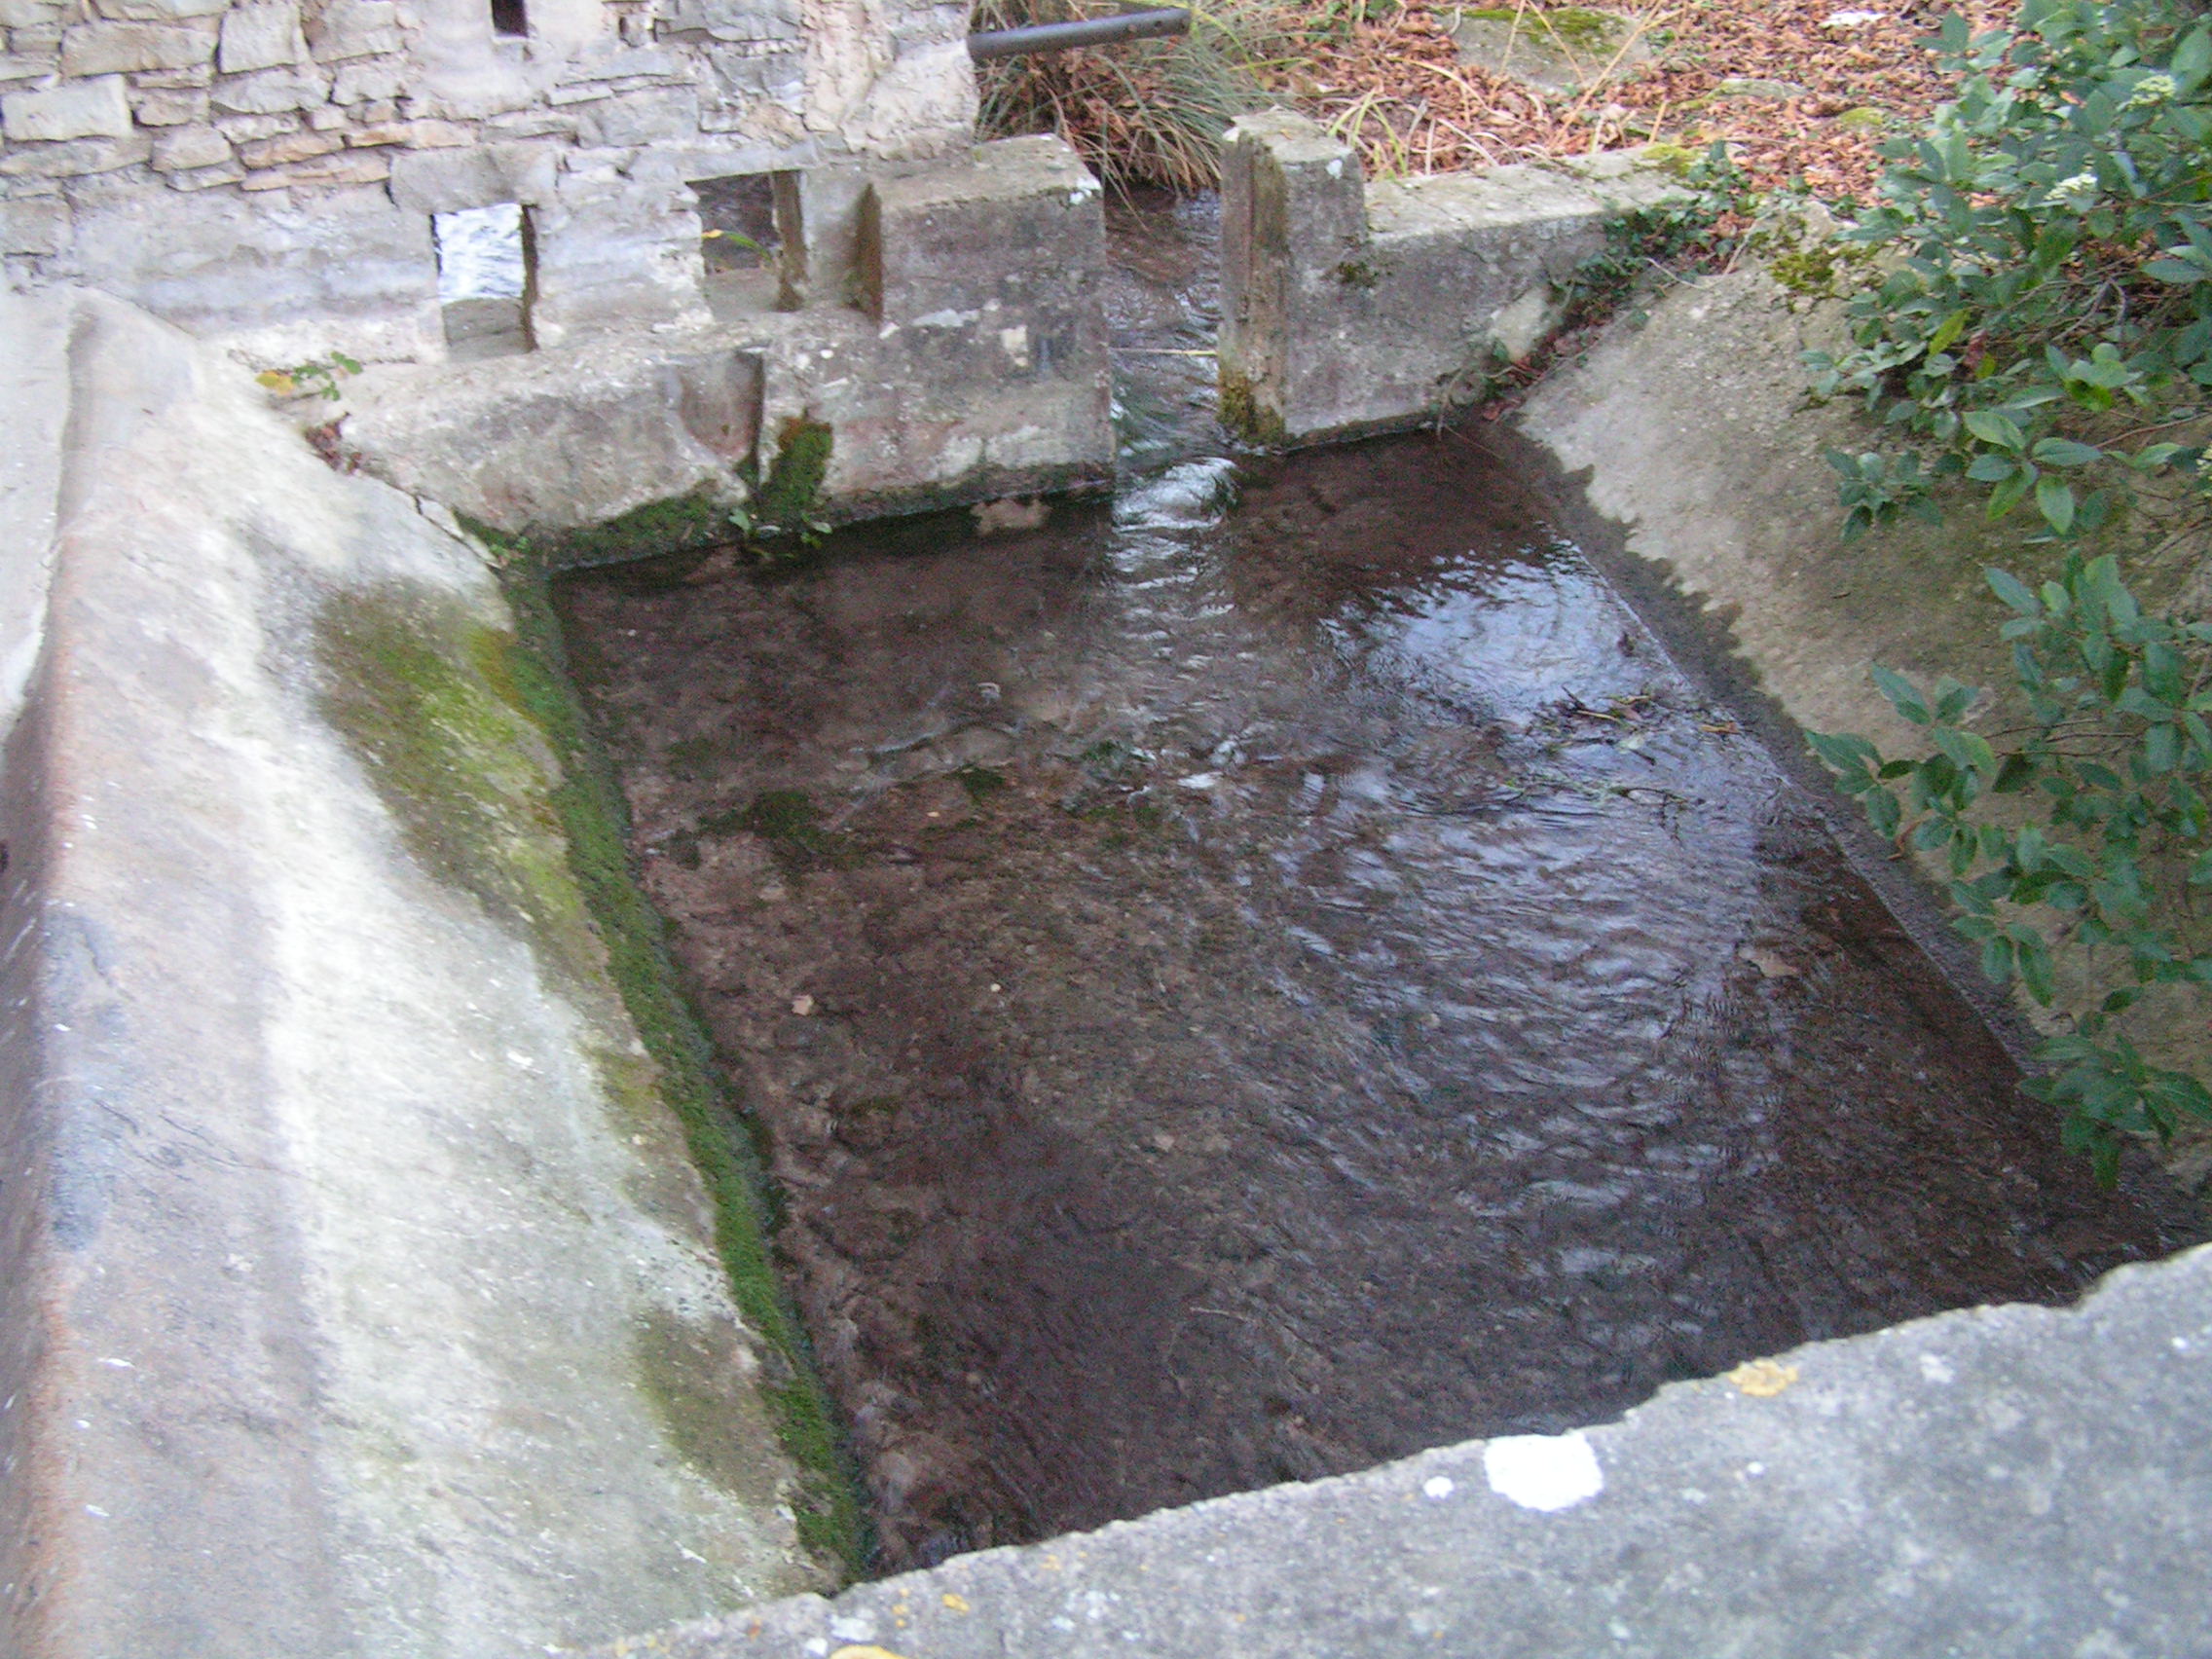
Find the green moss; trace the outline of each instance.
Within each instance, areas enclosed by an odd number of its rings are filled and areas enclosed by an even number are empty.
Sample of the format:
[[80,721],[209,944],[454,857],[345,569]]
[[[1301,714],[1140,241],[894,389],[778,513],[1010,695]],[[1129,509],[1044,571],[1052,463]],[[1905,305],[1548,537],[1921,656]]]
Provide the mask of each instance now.
[[1681,145],[1663,142],[1655,142],[1642,147],[1641,156],[1643,164],[1663,171],[1675,178],[1683,177],[1702,158],[1701,152]]
[[754,522],[761,529],[795,535],[805,528],[814,514],[833,452],[834,438],[830,426],[802,416],[786,420],[778,435],[778,449],[754,503]]
[[1218,413],[1222,424],[1232,432],[1257,444],[1276,447],[1287,441],[1287,429],[1279,413],[1261,405],[1247,380],[1225,369],[1219,373],[1217,395]]
[[539,728],[515,707],[514,636],[488,626],[456,599],[397,586],[344,595],[323,606],[314,622],[315,645],[325,682],[319,701],[324,717],[350,737],[412,856],[441,879],[473,895],[496,920],[535,943],[547,964],[573,987],[593,982],[598,947],[574,884],[568,878],[562,826],[553,798],[554,756]]
[[1462,10],[1461,17],[1471,19],[1511,24],[1518,21],[1521,27],[1550,34],[1563,46],[1576,52],[1600,49],[1612,43],[1624,25],[1619,18],[1594,9],[1571,7],[1541,10],[1531,7],[1522,11],[1508,6]]
[[1778,283],[1791,292],[1812,297],[1825,297],[1835,290],[1836,265],[1831,253],[1825,245],[1779,254],[1769,265],[1770,273]]
[[552,800],[567,838],[570,866],[604,942],[609,972],[656,1071],[659,1093],[682,1123],[690,1154],[714,1198],[718,1241],[740,1314],[773,1358],[762,1381],[783,1446],[802,1473],[794,1506],[801,1542],[859,1573],[867,1556],[867,1531],[856,1475],[815,1374],[802,1332],[771,1261],[767,1240],[774,1214],[752,1123],[737,1111],[715,1065],[710,1042],[682,994],[664,945],[660,921],[634,878],[623,837],[627,820],[617,783],[567,683],[562,637],[542,571],[509,570],[506,585],[523,645],[512,656],[517,694],[560,762],[562,776]]
[[713,495],[702,492],[645,504],[598,525],[565,531],[534,531],[525,537],[507,537],[508,544],[527,549],[532,562],[553,571],[620,563],[676,554],[739,540],[742,532],[726,504]]
[[1371,290],[1379,284],[1382,274],[1372,262],[1363,258],[1344,260],[1336,269],[1335,277],[1343,285],[1362,290]]
[[958,769],[954,775],[973,803],[979,805],[1010,786],[1004,774],[991,767],[979,765],[968,765]]

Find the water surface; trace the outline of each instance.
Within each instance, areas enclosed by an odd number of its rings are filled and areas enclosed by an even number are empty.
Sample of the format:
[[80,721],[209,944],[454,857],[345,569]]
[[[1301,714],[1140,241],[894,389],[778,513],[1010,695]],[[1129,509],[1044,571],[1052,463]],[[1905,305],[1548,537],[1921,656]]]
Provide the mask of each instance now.
[[1755,1355],[1982,1300],[2064,1300],[2115,1263],[2158,1252],[2149,1219],[2090,1187],[1995,1042],[1839,856],[1811,802],[1668,654],[1476,435],[1418,436],[1276,460],[1232,457],[1202,418],[1205,265],[1203,207],[1127,227],[1113,311],[1124,349],[1166,342],[1123,389],[1131,475],[1111,506],[1056,505],[1042,526],[984,535],[965,514],[847,533],[798,574],[647,571],[573,582],[565,595],[576,653],[628,788],[645,874],[738,1091],[764,1126],[787,1208],[777,1245],[866,1468],[891,1567],[1498,1432],[1556,1432]]

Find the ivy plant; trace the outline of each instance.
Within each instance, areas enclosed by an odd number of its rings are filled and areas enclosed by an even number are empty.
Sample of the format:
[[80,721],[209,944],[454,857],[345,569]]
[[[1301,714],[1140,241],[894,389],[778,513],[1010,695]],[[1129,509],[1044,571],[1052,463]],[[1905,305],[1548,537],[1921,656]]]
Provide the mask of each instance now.
[[1882,199],[1839,234],[1880,257],[1862,268],[1882,274],[1848,301],[1848,350],[1807,354],[1816,398],[1855,396],[1908,447],[1829,457],[1842,476],[1847,535],[1911,511],[1927,517],[1933,482],[1959,475],[1984,486],[1993,520],[2030,502],[2053,536],[2068,537],[2106,522],[2121,500],[2130,473],[2204,465],[2203,446],[2170,440],[2212,397],[2212,24],[2185,0],[2023,0],[2012,26],[1973,35],[1960,17],[1947,17],[1935,45],[1960,88],[1922,134],[1888,141]]
[[[2212,1123],[2212,1094],[2197,1077],[2150,1063],[2113,1020],[2150,996],[2190,998],[2190,987],[2212,986],[2212,953],[2190,940],[2193,894],[2212,884],[2212,624],[2145,615],[2111,556],[2089,560],[2074,553],[2058,576],[2034,587],[1998,569],[1986,572],[1990,587],[2014,614],[2003,627],[2030,721],[2001,746],[1964,723],[1980,693],[1946,677],[1930,687],[1879,667],[1875,682],[1900,717],[1926,732],[1933,752],[1922,759],[1891,758],[1861,735],[1814,734],[1812,746],[1845,792],[1861,799],[1878,831],[1945,862],[1960,933],[1979,945],[1982,971],[2001,984],[2017,980],[2039,1005],[2057,997],[2051,945],[2064,936],[2119,961],[2120,984],[2039,1051],[2046,1072],[2029,1087],[2064,1110],[2067,1145],[2089,1154],[2099,1179],[2110,1186],[2128,1137],[2170,1139],[2190,1121]],[[1996,796],[2025,796],[2013,811],[1991,814]]]

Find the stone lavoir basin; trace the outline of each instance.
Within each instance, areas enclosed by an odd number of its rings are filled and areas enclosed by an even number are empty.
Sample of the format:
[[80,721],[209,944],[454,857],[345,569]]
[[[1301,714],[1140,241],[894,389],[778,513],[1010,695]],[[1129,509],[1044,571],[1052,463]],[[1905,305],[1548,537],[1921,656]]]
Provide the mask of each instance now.
[[884,1571],[1282,1481],[1345,1472],[1467,1437],[1556,1431],[1614,1416],[1666,1382],[1964,1304],[2070,1301],[2104,1271],[2173,1247],[2136,1198],[2097,1191],[1987,1027],[1851,866],[1815,800],[1664,645],[1478,436],[1448,432],[1261,460],[1198,454],[1129,480],[1113,502],[844,531],[799,570],[754,571],[710,559],[571,578],[561,595],[572,660],[624,781],[645,875],[722,1061],[764,1142],[783,1215],[774,1243],[866,1476]]

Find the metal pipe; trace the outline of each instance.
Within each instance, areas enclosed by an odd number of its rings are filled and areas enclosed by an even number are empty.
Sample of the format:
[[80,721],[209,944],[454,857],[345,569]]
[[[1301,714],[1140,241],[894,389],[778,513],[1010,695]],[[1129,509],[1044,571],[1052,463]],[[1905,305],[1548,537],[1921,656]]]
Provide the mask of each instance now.
[[1184,34],[1190,30],[1190,11],[1183,7],[1164,7],[1127,12],[1113,16],[1064,22],[1033,25],[970,34],[967,43],[971,57],[979,61],[1135,39]]

